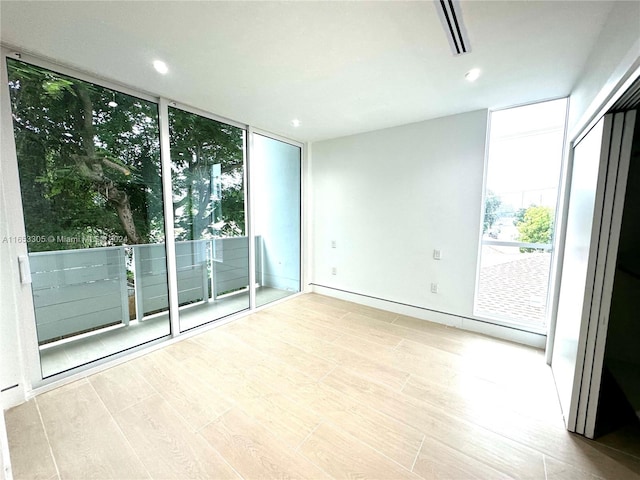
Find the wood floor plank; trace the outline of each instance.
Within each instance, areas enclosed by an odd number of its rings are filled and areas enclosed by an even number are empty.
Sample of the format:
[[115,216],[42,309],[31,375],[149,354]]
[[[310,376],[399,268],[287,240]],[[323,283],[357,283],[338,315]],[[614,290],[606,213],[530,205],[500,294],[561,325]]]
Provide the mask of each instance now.
[[620,450],[634,444],[623,436],[607,439],[608,446],[565,431],[552,377],[540,350],[315,294],[296,297],[61,388],[50,391],[7,413],[11,453],[17,478],[57,478],[56,464],[63,478],[235,478],[389,478],[500,479],[504,478],[541,479],[640,479],[640,459]]
[[462,417],[466,416],[475,420],[486,412],[490,416],[493,412],[500,414],[506,410],[523,417],[523,420],[543,422],[547,422],[558,427],[562,427],[561,412],[558,403],[553,397],[554,391],[527,391],[523,392],[519,389],[508,388],[503,385],[470,375],[460,375],[455,383],[442,384],[436,379],[425,376],[412,375],[403,388],[402,392],[417,399],[426,401],[435,406],[447,409]]
[[417,428],[427,435],[478,460],[503,473],[521,478],[544,478],[544,469],[542,454],[508,439],[466,421],[448,415],[445,410],[435,408],[426,403],[394,391],[351,374],[341,368],[336,368],[322,382],[362,401],[397,420]]
[[[291,330],[287,332],[277,333],[261,330],[260,334],[268,336],[269,340],[263,339],[264,343],[272,342],[277,345],[279,341],[277,337],[283,337],[287,339],[282,350],[286,351],[291,349],[285,345],[295,345],[296,351],[290,352],[294,354],[288,359],[289,363],[303,369],[315,379],[323,377],[336,364],[346,365],[355,372],[368,377],[393,388],[401,388],[405,383],[409,374],[396,366],[391,367],[383,362],[374,360],[369,356],[360,354],[365,352],[359,352],[341,347],[329,342]],[[312,357],[305,357],[313,366],[313,370],[307,370],[303,365],[305,360],[304,351],[300,352],[304,346],[307,353],[311,353]],[[317,369],[317,362],[314,358],[322,360],[321,368]],[[323,373],[318,378],[317,373]]]
[[418,479],[421,478],[366,445],[355,438],[341,432],[337,429],[326,424],[321,424],[300,447],[301,453],[335,478],[380,479]]
[[[454,388],[445,389],[435,385],[429,385],[428,380],[412,377],[403,391],[404,393],[446,410],[487,430],[577,468],[581,465],[589,466],[586,470],[604,478],[625,478],[630,472],[635,470],[640,474],[640,462],[633,462],[630,458],[625,466],[602,454],[595,446],[594,442],[586,442],[566,431],[558,405],[554,408],[543,406],[545,393],[532,394],[529,404],[523,401],[522,397],[496,385],[482,388],[483,383],[475,383],[480,379],[467,379],[465,384],[459,386],[459,394]],[[554,397],[555,391],[548,391],[545,396]],[[541,404],[539,409],[535,406],[538,400]]]
[[509,356],[501,355],[498,351],[486,353],[471,352],[462,355],[458,355],[435,348],[419,342],[403,339],[396,349],[400,352],[416,357],[427,358],[437,364],[455,370],[460,373],[473,375],[493,382],[505,384],[521,388],[534,386],[539,384],[548,385],[552,380],[549,370],[545,365],[542,360],[535,364],[522,363],[515,361],[509,361]]
[[[411,329],[430,332],[448,336],[452,338],[464,341],[467,337],[465,335],[470,333],[468,332],[456,327],[433,322],[427,320],[399,314],[391,323]],[[478,334],[472,333],[471,335],[475,336]]]
[[359,304],[312,293],[312,294],[301,296],[300,299],[305,302],[309,301],[332,306],[349,312],[358,313],[379,320],[391,322],[396,319],[397,315],[395,313]]
[[581,436],[562,432],[567,435],[563,442],[559,442],[556,438],[550,437],[548,443],[544,445],[542,450],[551,452],[545,455],[545,460],[556,460],[580,470],[608,480],[625,479],[640,479],[640,461],[634,457],[600,444],[596,441],[589,440]]
[[450,447],[439,441],[431,437],[425,437],[425,440],[419,453],[416,459],[413,471],[425,479],[473,479],[484,480],[507,479],[514,478],[490,467],[480,460],[471,457],[465,454],[461,451]]
[[195,377],[189,376],[186,368],[176,362],[172,356],[164,350],[160,350],[134,360],[129,365],[158,392],[182,415],[184,419],[195,431],[202,427],[230,408],[232,404],[226,399],[214,385]]
[[586,472],[573,466],[549,457],[545,457],[546,477],[547,480],[573,480],[578,478],[582,480],[600,480],[604,477],[597,476],[591,473]]
[[89,377],[89,380],[111,413],[115,413],[131,406],[145,398],[156,393],[156,391],[128,362],[109,369]]
[[287,310],[292,308],[295,313],[307,311],[308,314],[315,315],[325,316],[337,319],[339,319],[350,312],[349,308],[344,308],[341,306],[332,305],[331,302],[327,302],[323,301],[319,302],[310,301],[306,296],[302,296],[297,303],[293,304],[286,303],[274,307],[274,310]]
[[331,342],[342,335],[341,331],[331,326],[331,324],[315,322],[312,320],[326,317],[323,314],[302,308],[297,308],[293,309],[283,305],[257,313],[257,315],[265,319],[272,328],[275,328],[278,333],[283,334],[288,331],[287,326],[295,328],[296,333],[321,340]]
[[175,360],[179,361],[183,361],[190,357],[202,352],[205,347],[202,346],[196,342],[191,338],[187,338],[177,342],[170,345],[164,348],[163,350],[171,355]]
[[[295,363],[297,355],[304,361],[304,353],[311,353],[314,357],[305,357],[311,360],[315,357],[325,361],[322,365],[323,375],[329,370],[324,370],[325,366],[339,364],[347,365],[363,374],[368,374],[379,381],[397,387],[402,386],[408,377],[407,373],[397,368],[389,367],[383,363],[374,361],[366,356],[333,344],[309,334],[295,330],[297,326],[293,325],[291,329],[284,332],[275,332],[263,329],[248,336],[253,339],[257,335],[268,336],[269,340],[262,338],[263,350],[273,352],[272,347],[265,346],[270,342],[276,345],[282,345],[283,352],[291,351],[289,359]],[[242,339],[242,333],[238,333],[237,340]],[[287,342],[283,342],[278,338],[285,338]],[[294,350],[290,350],[293,345]],[[301,366],[299,361],[297,366]]]
[[316,466],[298,454],[284,446],[277,438],[262,425],[236,407],[201,430],[201,435],[215,448],[219,451],[228,462],[246,479],[273,478],[287,478],[314,479],[329,478],[326,474]]
[[598,443],[628,454],[640,460],[640,423],[633,425],[628,425],[606,434],[598,438]]
[[490,353],[495,355],[496,350],[502,350],[502,355],[518,361],[532,361],[539,364],[540,359],[544,357],[544,350],[510,342],[454,327],[436,323],[421,319],[403,315],[399,315],[392,323],[413,330],[421,331],[460,342],[465,346],[464,350],[460,353],[467,354],[475,350],[479,355]]
[[[235,337],[223,332],[219,337],[224,342],[224,346],[214,348],[215,357],[210,362],[210,366],[223,374],[232,373],[242,378],[243,382],[259,381],[264,383],[269,381],[272,389],[277,391],[286,390],[298,384],[314,383],[313,378],[300,370],[289,365],[278,358],[261,352]],[[201,356],[200,361],[208,362],[205,357]],[[200,337],[196,337],[196,341],[200,341]],[[208,338],[206,344],[210,344]]]
[[257,331],[250,327],[240,330],[234,330],[233,333],[241,340],[264,353],[272,356],[294,367],[302,370],[308,375],[316,380],[322,377],[335,367],[335,362],[319,357],[280,339],[277,334],[266,334],[262,331]]
[[[185,360],[184,365],[187,369],[187,375],[191,375],[209,384],[216,385],[229,401],[239,406],[281,438],[288,445],[295,448],[321,421],[319,415],[298,404],[286,396],[286,393],[297,386],[296,380],[302,384],[310,383],[315,380],[299,372],[296,368],[276,359],[261,355],[244,346],[237,352],[236,359],[216,365],[216,360],[200,355]],[[257,353],[258,358],[256,362],[246,362],[241,358]]]
[[290,447],[295,448],[321,423],[321,415],[293,401],[283,394],[277,393],[270,393],[258,398],[238,402],[245,412],[258,421]]
[[352,328],[355,333],[360,329],[371,332],[377,332],[382,336],[389,336],[406,339],[455,354],[460,354],[464,352],[467,347],[464,343],[450,336],[430,332],[423,330],[412,329],[393,323],[389,323],[371,318],[364,315],[353,313],[349,313],[341,319]]
[[401,389],[409,377],[409,373],[398,368],[389,366],[382,362],[378,362],[358,353],[332,344],[326,343],[322,344],[318,343],[312,348],[312,352],[319,357],[330,360],[333,364],[342,365],[357,374],[365,377],[394,389]]
[[406,468],[410,470],[423,439],[424,435],[413,427],[397,421],[390,417],[321,383],[304,386],[289,394],[299,402],[321,415],[329,422],[362,441]]
[[32,399],[5,412],[5,417],[8,440],[11,447],[10,457],[12,465],[13,475],[16,480],[29,478],[34,479],[47,479],[58,475],[41,420],[37,408],[36,401]]
[[[295,311],[304,313],[303,319],[322,328],[336,330],[345,333],[350,333],[367,339],[372,342],[387,346],[395,346],[401,341],[402,337],[389,334],[382,329],[378,330],[364,326],[360,322],[350,321],[347,318],[366,318],[373,323],[379,323],[383,325],[392,326],[392,324],[381,321],[360,316],[350,313],[340,316],[322,313],[315,310],[308,310],[304,307],[297,307]],[[278,313],[282,312],[288,313],[283,309],[279,309]]]
[[357,336],[346,334],[336,340],[332,344],[360,353],[374,359],[379,362],[394,368],[400,369],[409,373],[430,378],[444,385],[458,383],[463,373],[455,366],[459,363],[456,355],[430,347],[422,346],[422,355],[415,355],[399,348],[384,347]]
[[137,454],[153,478],[202,478],[239,479],[240,477],[208,443],[193,433],[189,427],[160,395],[154,395],[116,414],[115,418]]
[[149,478],[148,472],[135,454],[113,418],[89,382],[82,380],[38,396],[37,400],[60,474],[62,479],[98,479]]
[[186,360],[184,366],[186,369],[187,378],[196,377],[214,387],[224,395],[231,402],[237,402],[243,399],[249,400],[263,396],[265,393],[262,383],[255,380],[255,375],[250,373],[251,366],[242,367],[232,362],[223,362],[219,359],[205,356],[197,356]]

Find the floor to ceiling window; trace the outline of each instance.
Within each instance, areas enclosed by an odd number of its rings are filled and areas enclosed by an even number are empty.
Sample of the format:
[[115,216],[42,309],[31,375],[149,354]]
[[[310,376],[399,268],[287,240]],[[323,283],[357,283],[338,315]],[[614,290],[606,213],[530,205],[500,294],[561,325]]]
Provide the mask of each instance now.
[[249,240],[246,235],[245,194],[245,130],[176,108],[169,107],[169,116],[172,174],[174,222],[178,293],[180,309],[180,331],[186,330],[202,324],[249,308]]
[[[20,262],[22,282],[31,284],[35,329],[33,348],[38,350],[41,370],[33,384],[95,362],[248,309],[266,304],[300,291],[301,267],[301,146],[253,133],[253,150],[249,156],[247,126],[216,120],[212,116],[188,107],[181,108],[144,94],[123,93],[85,75],[63,74],[43,61],[6,58],[10,97],[23,218],[12,223],[17,231],[23,224],[27,236],[8,237],[5,241],[25,244],[26,258]],[[250,216],[248,206],[250,197],[255,208]]]
[[260,287],[256,293],[256,302],[258,306],[300,291],[301,217],[300,203],[301,167],[301,151],[300,147],[255,133],[253,137],[252,176],[251,174],[254,209],[254,226],[256,238],[256,265],[255,270],[256,282]]
[[[169,335],[167,280],[157,104],[16,60],[8,59],[9,84],[26,238],[15,238],[27,244],[42,374],[46,377],[153,340]],[[140,295],[141,285],[153,285],[154,303],[142,306]],[[98,340],[91,335],[95,331],[103,332]]]
[[567,101],[565,99],[491,112],[479,270],[474,311],[475,315],[536,332],[545,333],[553,236],[562,159]]

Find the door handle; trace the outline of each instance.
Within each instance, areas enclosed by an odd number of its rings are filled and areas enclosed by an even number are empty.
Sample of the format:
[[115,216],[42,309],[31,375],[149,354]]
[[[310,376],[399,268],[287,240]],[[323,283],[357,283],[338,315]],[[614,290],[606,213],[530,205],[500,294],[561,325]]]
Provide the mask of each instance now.
[[23,284],[32,284],[32,279],[30,269],[29,260],[27,255],[19,255],[18,258],[19,267],[21,282]]

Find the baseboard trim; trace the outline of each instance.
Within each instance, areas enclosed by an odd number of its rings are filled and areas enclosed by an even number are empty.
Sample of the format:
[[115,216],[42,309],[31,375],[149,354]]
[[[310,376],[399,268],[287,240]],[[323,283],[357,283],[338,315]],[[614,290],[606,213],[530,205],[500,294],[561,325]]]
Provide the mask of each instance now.
[[22,403],[26,400],[25,395],[24,389],[19,385],[15,385],[4,389],[0,392],[0,404],[4,410],[14,407]]
[[311,283],[312,291],[319,294],[356,303],[363,305],[417,318],[424,320],[494,337],[538,348],[545,349],[546,335],[529,332],[515,328],[495,324],[455,314],[448,313],[400,302],[359,293]]

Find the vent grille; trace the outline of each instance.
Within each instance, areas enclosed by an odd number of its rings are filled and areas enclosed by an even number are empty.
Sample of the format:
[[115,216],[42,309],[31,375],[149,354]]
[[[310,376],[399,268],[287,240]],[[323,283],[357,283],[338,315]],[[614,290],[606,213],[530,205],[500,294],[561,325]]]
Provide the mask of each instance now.
[[459,2],[451,0],[435,0],[436,8],[452,51],[455,56],[461,55],[471,51],[470,45],[463,21]]

